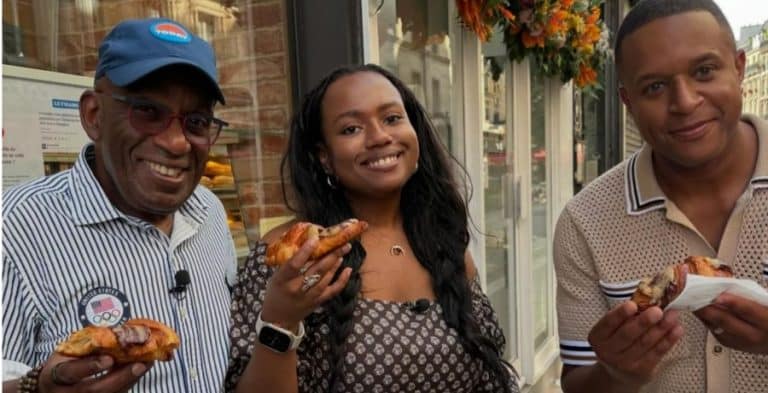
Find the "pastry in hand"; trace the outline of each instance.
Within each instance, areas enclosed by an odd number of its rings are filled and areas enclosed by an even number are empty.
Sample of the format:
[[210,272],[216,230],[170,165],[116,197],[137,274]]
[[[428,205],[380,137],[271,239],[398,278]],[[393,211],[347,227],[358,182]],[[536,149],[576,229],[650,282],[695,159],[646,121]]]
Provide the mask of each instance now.
[[172,359],[173,351],[179,346],[180,342],[178,335],[169,327],[159,322],[147,319],[130,319],[121,325],[110,327],[87,326],[71,334],[68,339],[57,346],[55,351],[60,354],[71,357],[83,357],[95,355],[108,355],[112,357],[117,365],[136,362],[167,361]]
[[694,274],[712,277],[733,277],[733,273],[730,267],[715,259],[698,256],[690,256],[682,263],[669,266],[652,278],[645,278],[639,284],[631,299],[638,305],[638,310],[643,311],[653,306],[664,308],[680,294],[685,286],[687,274]]
[[327,228],[307,222],[298,222],[291,226],[279,239],[268,246],[266,254],[266,264],[272,266],[278,266],[284,264],[297,252],[304,242],[311,238],[319,238],[318,245],[309,258],[315,260],[322,257],[359,236],[368,226],[367,222],[352,218]]

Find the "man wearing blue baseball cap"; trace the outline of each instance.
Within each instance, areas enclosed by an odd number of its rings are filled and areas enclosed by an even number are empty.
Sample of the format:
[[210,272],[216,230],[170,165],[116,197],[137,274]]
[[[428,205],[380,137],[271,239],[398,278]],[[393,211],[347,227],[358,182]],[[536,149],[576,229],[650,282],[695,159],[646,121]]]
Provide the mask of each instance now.
[[[8,190],[3,196],[3,390],[7,392],[147,392],[219,392],[227,362],[230,287],[234,280],[236,256],[222,203],[210,191],[198,185],[211,148],[226,123],[212,116],[215,103],[225,101],[218,83],[214,52],[210,45],[178,23],[167,19],[126,20],[118,25],[101,42],[93,90],[83,92],[79,107],[82,126],[92,142],[84,147],[73,168]],[[60,355],[55,349],[74,332],[87,326],[105,327],[125,348],[151,342],[152,330],[125,328],[122,323],[135,318],[153,319],[172,328],[181,340],[170,361],[124,363],[104,354],[77,358]]]

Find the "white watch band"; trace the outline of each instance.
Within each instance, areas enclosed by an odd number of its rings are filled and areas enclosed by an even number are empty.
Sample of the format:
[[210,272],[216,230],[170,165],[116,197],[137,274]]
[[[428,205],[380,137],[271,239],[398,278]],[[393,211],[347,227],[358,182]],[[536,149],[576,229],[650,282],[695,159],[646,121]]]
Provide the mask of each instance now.
[[290,345],[287,351],[291,351],[297,349],[303,339],[305,335],[305,329],[302,321],[299,323],[298,334],[295,334],[291,331],[283,328],[275,324],[268,322],[263,321],[261,313],[259,313],[256,323],[255,329],[257,337],[260,335],[261,331],[265,326],[269,326],[270,328],[275,330],[286,335],[290,340]]

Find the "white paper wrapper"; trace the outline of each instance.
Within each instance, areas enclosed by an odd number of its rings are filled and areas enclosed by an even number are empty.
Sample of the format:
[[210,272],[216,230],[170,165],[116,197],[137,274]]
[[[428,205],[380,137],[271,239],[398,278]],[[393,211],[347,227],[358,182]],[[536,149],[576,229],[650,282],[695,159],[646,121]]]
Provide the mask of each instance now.
[[704,307],[710,304],[723,292],[728,292],[742,297],[747,298],[762,304],[768,306],[768,291],[752,280],[731,278],[715,277],[708,277],[692,274],[687,275],[685,287],[680,295],[668,305],[666,309],[676,309],[694,311]]

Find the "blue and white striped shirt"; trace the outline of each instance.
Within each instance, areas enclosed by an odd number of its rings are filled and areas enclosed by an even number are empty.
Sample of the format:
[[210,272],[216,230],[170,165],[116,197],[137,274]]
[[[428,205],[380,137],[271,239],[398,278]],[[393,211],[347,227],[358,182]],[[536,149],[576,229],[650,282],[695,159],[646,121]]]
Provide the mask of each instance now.
[[[3,322],[3,364],[35,366],[48,359],[57,344],[88,322],[96,324],[128,318],[144,317],[164,322],[179,333],[181,344],[171,362],[159,362],[135,385],[134,392],[193,392],[208,393],[220,391],[228,359],[228,334],[230,295],[228,284],[233,284],[236,270],[236,256],[233,242],[226,223],[226,214],[220,201],[207,189],[199,186],[175,215],[172,235],[168,236],[149,223],[124,214],[112,206],[87,163],[94,160],[93,146],[85,146],[73,168],[8,190],[3,196]],[[189,272],[191,280],[184,297],[177,298],[169,293],[176,272],[183,269]]]

